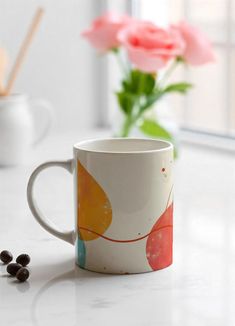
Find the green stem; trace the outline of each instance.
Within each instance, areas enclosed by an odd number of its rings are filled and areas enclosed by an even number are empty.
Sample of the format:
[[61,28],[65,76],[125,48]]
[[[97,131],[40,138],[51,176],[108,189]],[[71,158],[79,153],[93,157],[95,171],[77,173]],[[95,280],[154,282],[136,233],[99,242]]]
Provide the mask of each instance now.
[[[134,115],[129,114],[128,116],[127,114],[125,119],[121,130],[120,137],[128,137],[130,132],[132,128],[138,121],[141,117],[148,107],[150,108],[152,104],[153,103],[149,103],[149,105],[147,105],[144,109],[139,103],[138,112]],[[132,111],[133,113],[133,110]]]
[[166,71],[165,73],[159,82],[160,85],[162,86],[170,76],[172,73],[176,68],[178,66],[179,60],[175,59],[177,60],[174,60]]
[[115,54],[116,59],[121,71],[124,75],[124,76],[128,76],[129,73],[128,69],[125,64],[121,57],[119,50],[117,51],[113,51],[114,56]]
[[131,129],[133,125],[133,121],[130,115],[129,115],[127,116],[126,117],[126,118],[123,124],[120,136],[123,137],[128,137]]
[[124,121],[121,131],[120,137],[128,137],[131,130],[136,123],[141,117],[143,113],[143,111],[139,110],[139,111],[134,117],[129,115],[128,115]]

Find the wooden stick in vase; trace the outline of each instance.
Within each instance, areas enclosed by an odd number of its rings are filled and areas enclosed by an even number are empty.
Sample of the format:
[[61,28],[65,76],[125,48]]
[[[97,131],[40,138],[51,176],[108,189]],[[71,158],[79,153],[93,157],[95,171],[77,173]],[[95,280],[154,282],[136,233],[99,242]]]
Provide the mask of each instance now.
[[6,52],[4,48],[0,48],[0,95],[1,97],[4,93],[5,92],[4,87],[4,79],[6,70],[8,63],[8,57]]
[[20,69],[29,47],[40,23],[43,13],[44,15],[44,11],[42,8],[38,8],[33,19],[25,38],[22,44],[16,59],[15,63],[9,76],[9,77],[5,91],[6,96],[10,94],[14,85],[16,79],[18,75]]

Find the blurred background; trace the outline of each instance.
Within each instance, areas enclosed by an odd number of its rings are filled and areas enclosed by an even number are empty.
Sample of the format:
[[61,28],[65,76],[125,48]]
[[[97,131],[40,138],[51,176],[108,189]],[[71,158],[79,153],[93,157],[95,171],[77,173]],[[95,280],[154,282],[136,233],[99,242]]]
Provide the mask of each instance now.
[[[32,325],[104,325],[102,314],[105,308],[113,313],[112,325],[126,324],[127,308],[132,307],[130,319],[135,325],[163,325],[209,326],[234,325],[235,281],[235,204],[235,90],[235,0],[36,0],[0,0],[0,47],[6,47],[12,64],[16,56],[37,7],[42,6],[46,11],[14,86],[14,91],[28,94],[34,98],[44,98],[52,104],[55,114],[55,122],[50,136],[39,146],[35,146],[33,153],[23,166],[19,165],[15,168],[0,168],[0,246],[18,253],[26,252],[32,255],[33,282],[29,291],[22,296],[23,289],[8,285],[5,277],[0,277],[0,284],[5,310],[0,308],[3,325],[30,325],[30,303],[44,294],[37,307],[37,316],[43,320]],[[171,269],[156,275],[154,282],[141,280],[132,286],[126,281],[125,289],[128,293],[124,296],[118,278],[115,288],[110,280],[110,287],[97,289],[94,285],[96,279],[79,278],[68,286],[69,282],[61,288],[55,276],[74,269],[74,249],[44,232],[34,220],[28,206],[26,196],[27,181],[34,168],[45,161],[72,158],[72,144],[82,139],[111,136],[118,109],[114,92],[119,87],[120,73],[116,62],[112,56],[101,56],[81,37],[81,33],[99,15],[109,10],[128,14],[151,21],[163,26],[185,19],[202,30],[212,42],[217,62],[195,68],[181,66],[174,72],[172,81],[187,81],[195,85],[186,96],[172,94],[158,104],[162,116],[180,127],[179,137],[181,142],[179,159],[175,163],[174,263]],[[42,173],[36,184],[36,198],[45,215],[60,227],[69,230],[74,225],[73,192],[72,180],[66,171],[55,168]],[[106,298],[101,302],[99,314],[95,315],[93,324],[89,319],[97,305],[94,298],[101,296],[116,296],[118,304],[106,304]],[[54,288],[48,295],[42,288],[47,288],[47,282],[52,280]],[[144,289],[146,295],[142,296],[135,289]],[[6,146],[3,139],[0,154],[4,152]],[[13,307],[18,307],[17,313],[9,314]],[[84,311],[85,305],[89,306],[89,314]],[[146,304],[146,313],[142,312]]]
[[235,94],[233,90],[235,83],[235,0],[114,0],[110,1],[106,0],[64,0],[56,1],[43,0],[39,1],[33,0],[1,0],[0,5],[0,18],[1,24],[0,35],[1,45],[7,48],[11,59],[14,59],[35,9],[39,5],[44,7],[46,11],[41,25],[19,77],[15,86],[15,91],[28,93],[35,97],[43,97],[47,99],[53,104],[56,114],[56,130],[63,130],[93,127],[108,127],[113,117],[112,111],[116,110],[116,102],[112,92],[117,88],[119,76],[117,67],[112,58],[100,58],[92,48],[80,36],[82,30],[87,27],[96,16],[108,10],[113,10],[121,13],[127,12],[135,16],[154,21],[158,24],[163,25],[185,19],[199,27],[205,33],[213,43],[216,53],[216,64],[211,64],[198,68],[180,68],[174,75],[175,80],[187,80],[196,85],[186,97],[170,96],[167,102],[174,120],[180,124],[184,132],[196,133],[204,137],[210,135],[221,136],[231,139],[235,133]]

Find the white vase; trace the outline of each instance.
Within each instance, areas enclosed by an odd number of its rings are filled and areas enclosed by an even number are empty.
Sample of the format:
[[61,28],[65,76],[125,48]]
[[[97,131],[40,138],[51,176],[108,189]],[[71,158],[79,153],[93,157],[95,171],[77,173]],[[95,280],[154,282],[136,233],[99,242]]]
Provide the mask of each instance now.
[[[27,162],[30,150],[34,144],[38,143],[44,138],[50,127],[52,120],[52,113],[51,106],[46,102],[42,100],[30,100],[26,95],[20,94],[16,94],[4,97],[0,97],[0,166],[6,166],[22,164]],[[46,119],[42,129],[40,135],[35,136],[35,123],[33,120],[33,116],[32,112],[35,107],[45,110],[46,114]]]

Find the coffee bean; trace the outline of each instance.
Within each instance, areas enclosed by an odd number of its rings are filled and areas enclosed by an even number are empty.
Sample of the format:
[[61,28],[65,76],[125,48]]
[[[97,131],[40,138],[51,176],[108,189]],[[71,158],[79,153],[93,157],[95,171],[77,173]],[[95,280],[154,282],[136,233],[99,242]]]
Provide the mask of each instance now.
[[29,272],[27,268],[23,267],[19,269],[16,275],[16,278],[21,282],[25,282],[29,277]]
[[30,256],[27,254],[22,254],[18,256],[16,260],[16,262],[20,264],[24,267],[28,265],[30,261]]
[[7,264],[12,261],[13,257],[11,253],[12,252],[6,251],[8,250],[3,250],[0,254],[0,258],[3,263]]
[[7,271],[10,275],[15,276],[17,274],[18,270],[22,268],[22,266],[20,264],[16,263],[10,263],[9,265],[8,263],[7,270]]

